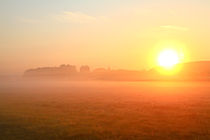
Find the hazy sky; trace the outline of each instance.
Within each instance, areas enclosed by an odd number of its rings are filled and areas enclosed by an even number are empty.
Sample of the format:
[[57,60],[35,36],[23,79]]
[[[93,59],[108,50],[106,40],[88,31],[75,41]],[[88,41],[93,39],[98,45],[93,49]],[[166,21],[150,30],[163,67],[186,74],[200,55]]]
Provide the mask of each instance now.
[[156,54],[159,50],[161,44],[168,42],[178,48],[184,49],[186,61],[209,60],[210,56],[210,0],[0,0],[0,74],[21,74],[25,69],[43,66],[57,66],[61,64],[71,64],[79,66],[83,64],[89,64],[92,68],[99,67],[124,68],[127,69],[146,69],[155,65]]

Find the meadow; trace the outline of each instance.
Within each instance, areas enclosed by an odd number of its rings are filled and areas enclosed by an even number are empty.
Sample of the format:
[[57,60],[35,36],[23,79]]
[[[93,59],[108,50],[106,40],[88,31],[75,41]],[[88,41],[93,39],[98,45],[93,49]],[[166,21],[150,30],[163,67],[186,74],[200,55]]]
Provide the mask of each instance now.
[[205,140],[210,139],[210,82],[118,82],[101,82],[103,81],[72,82],[56,81],[58,82],[40,81],[18,81],[0,82],[0,140],[60,140],[64,139],[73,140]]

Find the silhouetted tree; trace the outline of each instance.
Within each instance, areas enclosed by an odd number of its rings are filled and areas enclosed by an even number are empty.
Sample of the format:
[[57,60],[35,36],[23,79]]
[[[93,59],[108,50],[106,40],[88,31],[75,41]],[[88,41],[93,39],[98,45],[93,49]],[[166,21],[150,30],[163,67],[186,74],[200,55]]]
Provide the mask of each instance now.
[[85,73],[90,72],[90,69],[88,65],[84,65],[80,67],[80,72]]

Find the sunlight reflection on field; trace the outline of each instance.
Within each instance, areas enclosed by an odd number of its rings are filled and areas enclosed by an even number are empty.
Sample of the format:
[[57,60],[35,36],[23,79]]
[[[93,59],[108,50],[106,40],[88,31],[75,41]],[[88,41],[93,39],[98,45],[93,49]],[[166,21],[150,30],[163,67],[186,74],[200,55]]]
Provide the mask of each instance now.
[[206,139],[210,139],[210,86],[209,82],[60,82],[21,81],[17,82],[5,82],[0,85],[0,130],[1,134],[0,138],[16,139],[22,137],[30,139],[120,139]]

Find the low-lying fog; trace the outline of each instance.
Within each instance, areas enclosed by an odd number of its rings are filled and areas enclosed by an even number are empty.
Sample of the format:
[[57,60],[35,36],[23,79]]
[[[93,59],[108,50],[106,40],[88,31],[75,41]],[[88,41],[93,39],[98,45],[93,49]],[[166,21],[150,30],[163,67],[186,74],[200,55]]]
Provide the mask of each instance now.
[[126,139],[189,139],[201,139],[205,140],[210,138],[210,86],[209,82],[125,82],[79,81],[75,82],[71,81],[24,81],[20,79],[16,80],[5,80],[0,82],[0,139],[90,139],[107,139],[111,140]]

